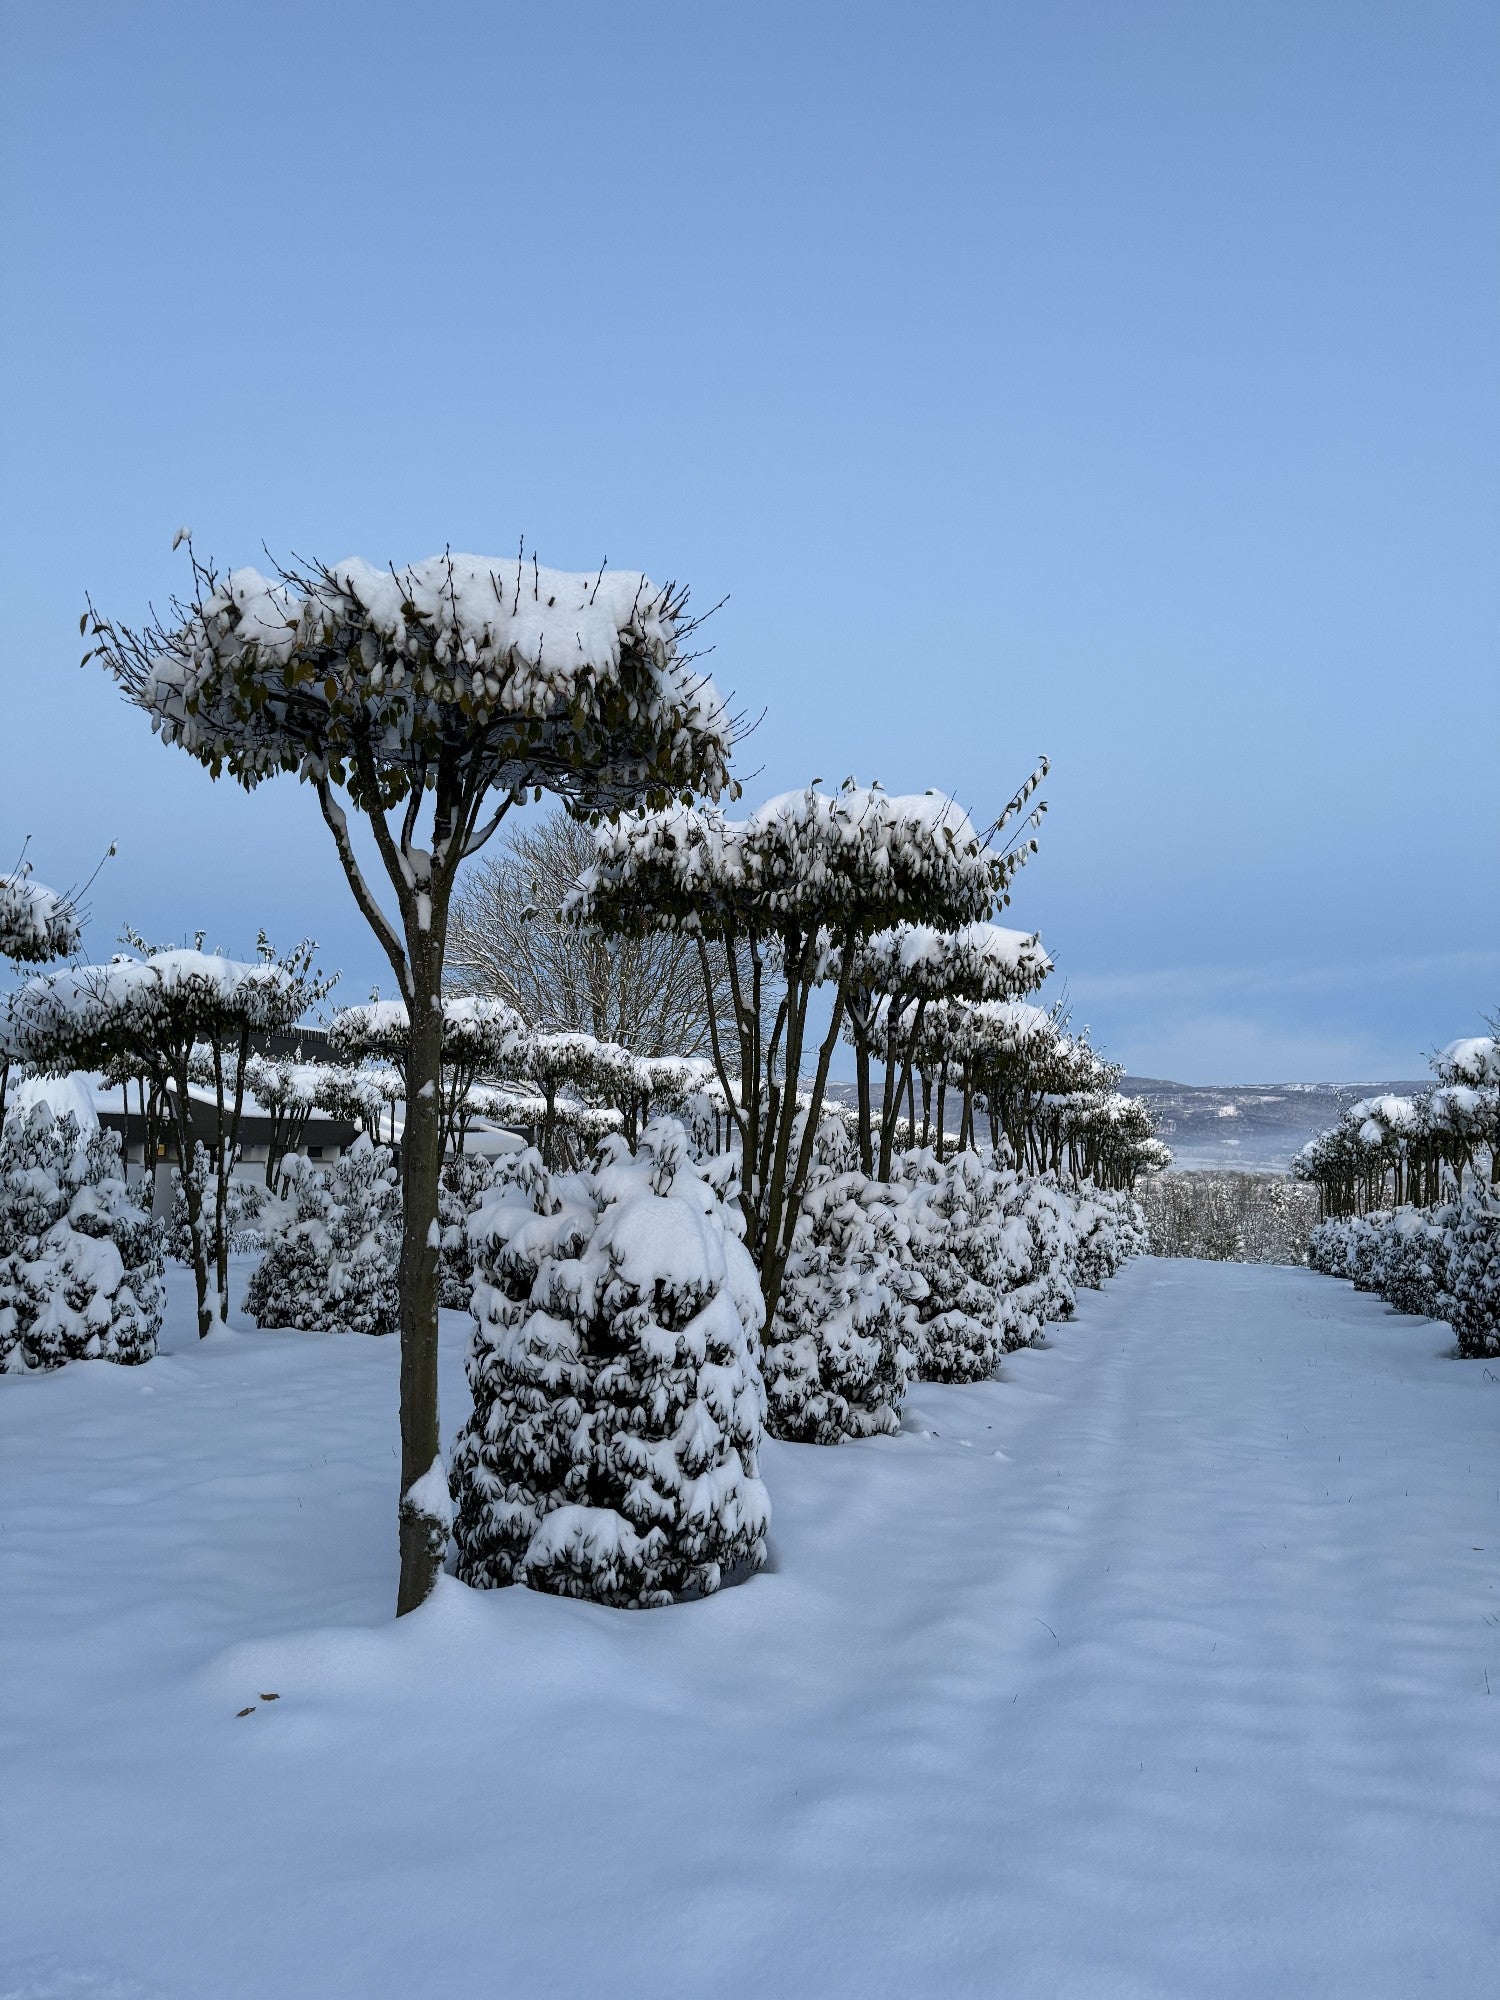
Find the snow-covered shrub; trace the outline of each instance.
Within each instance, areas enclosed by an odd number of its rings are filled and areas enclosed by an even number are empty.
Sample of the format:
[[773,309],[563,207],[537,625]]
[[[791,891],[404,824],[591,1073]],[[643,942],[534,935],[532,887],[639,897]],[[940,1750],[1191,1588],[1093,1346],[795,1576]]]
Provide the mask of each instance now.
[[840,1126],[826,1120],[819,1131],[816,1158],[796,1223],[765,1360],[769,1431],[778,1438],[822,1444],[899,1431],[901,1407],[922,1346],[915,1313],[927,1287],[916,1267],[901,1193],[854,1170],[852,1142]]
[[[265,1248],[264,1226],[271,1197],[263,1183],[233,1178],[225,1186],[226,1211],[225,1224],[228,1249],[233,1254],[248,1254]],[[193,1254],[187,1207],[180,1169],[173,1168],[171,1176],[171,1202],[165,1223],[164,1248],[167,1256],[191,1269]],[[205,1148],[199,1145],[195,1152],[194,1170],[198,1173],[201,1197],[206,1206],[215,1200],[214,1179]]]
[[927,1286],[927,1295],[917,1305],[917,1375],[926,1380],[967,1382],[992,1375],[1004,1343],[1003,1299],[1022,1279],[1030,1246],[1028,1236],[1005,1212],[1015,1176],[968,1148],[939,1163],[935,1151],[926,1147],[901,1156],[896,1166],[907,1195],[905,1210],[915,1264]]
[[55,1118],[47,1105],[38,1104],[9,1122],[0,1146],[0,1371],[22,1367],[53,1368],[68,1360],[105,1359],[133,1365],[153,1355],[163,1313],[162,1263],[158,1230],[126,1188],[118,1134],[96,1129],[85,1142],[71,1113]]
[[1451,1230],[1445,1302],[1461,1355],[1466,1358],[1489,1358],[1500,1354],[1500,1199],[1495,1189],[1476,1184],[1466,1191]]
[[1350,1277],[1349,1260],[1355,1218],[1341,1216],[1326,1219],[1314,1228],[1309,1239],[1308,1257],[1311,1268],[1325,1275],[1341,1278]]
[[468,1226],[479,1275],[472,1300],[477,1327],[468,1364],[474,1411],[455,1443],[451,1474],[459,1576],[478,1587],[519,1583],[634,1609],[713,1589],[764,1561],[770,1505],[756,1464],[765,1413],[758,1340],[759,1284],[732,1217],[692,1161],[687,1136],[675,1120],[648,1125],[634,1157],[620,1140],[605,1141],[591,1170],[557,1175],[533,1149],[504,1158]]
[[1105,1206],[1094,1198],[1092,1189],[1080,1193],[1074,1212],[1075,1245],[1073,1271],[1075,1286],[1097,1291],[1119,1266],[1120,1257],[1116,1219]]
[[441,1169],[438,1218],[441,1240],[439,1267],[440,1305],[446,1308],[468,1312],[475,1280],[473,1253],[467,1231],[468,1219],[495,1176],[495,1161],[462,1151],[446,1161]]
[[1145,1254],[1150,1244],[1149,1228],[1139,1204],[1125,1190],[1101,1188],[1086,1182],[1076,1190],[1074,1276],[1076,1285],[1098,1290],[1131,1256]]
[[284,1194],[270,1206],[262,1222],[271,1246],[250,1279],[245,1308],[259,1326],[302,1330],[383,1334],[396,1330],[399,1318],[398,1273],[401,1225],[401,1188],[388,1149],[373,1146],[364,1133],[331,1165],[319,1166],[298,1155],[289,1156],[283,1167]]
[[1458,1212],[1451,1204],[1427,1212],[1408,1206],[1395,1211],[1379,1238],[1378,1289],[1396,1311],[1418,1316],[1449,1318],[1452,1307],[1449,1278],[1452,1249],[1452,1227]]
[[1114,1213],[1120,1263],[1124,1263],[1132,1258],[1151,1254],[1153,1245],[1149,1218],[1141,1201],[1127,1189],[1095,1189],[1093,1198]]
[[1072,1317],[1075,1307],[1074,1267],[1076,1244],[1072,1204],[1050,1175],[1020,1179],[1011,1198],[1010,1213],[1026,1228],[1030,1248],[1025,1279],[1004,1301],[1006,1348],[1029,1344],[1038,1339],[1045,1324]]
[[1478,1182],[1466,1186],[1462,1199],[1421,1210],[1412,1207],[1328,1220],[1313,1233],[1311,1259],[1315,1269],[1351,1280],[1357,1288],[1377,1292],[1399,1311],[1447,1320],[1455,1330],[1460,1356],[1485,1359],[1500,1354],[1500,1193]]

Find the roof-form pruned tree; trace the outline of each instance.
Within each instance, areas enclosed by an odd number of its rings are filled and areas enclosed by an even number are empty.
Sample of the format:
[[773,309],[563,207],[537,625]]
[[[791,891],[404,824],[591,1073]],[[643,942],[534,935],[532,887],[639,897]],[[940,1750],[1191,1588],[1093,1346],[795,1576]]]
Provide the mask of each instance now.
[[[439,1096],[441,1145],[444,1155],[461,1144],[475,1110],[470,1097],[475,1083],[515,1075],[528,1041],[521,1018],[502,1000],[460,996],[442,999],[442,1072]],[[329,1046],[352,1061],[373,1058],[404,1068],[410,1058],[410,1017],[404,1000],[375,1000],[337,1010],[329,1023]]]
[[[447,966],[450,991],[502,998],[513,1006],[532,1030],[549,1033],[582,1031],[646,1057],[709,1054],[709,1033],[697,951],[692,940],[671,932],[624,936],[560,922],[557,911],[576,878],[593,858],[592,830],[561,811],[518,824],[459,885],[453,906]],[[716,1001],[721,1022],[729,1022],[728,968],[723,966]]]
[[35,879],[28,863],[0,877],[0,955],[13,961],[39,963],[75,953],[81,945],[81,918],[73,901]]
[[1053,967],[1037,936],[985,922],[946,932],[925,924],[901,925],[871,937],[857,952],[847,1009],[849,1032],[856,1051],[861,1167],[867,1174],[877,1170],[872,1140],[875,1123],[870,1084],[871,1058],[878,1049],[883,1062],[883,1089],[879,1118],[878,1176],[890,1180],[897,1127],[905,1104],[908,1125],[915,1125],[912,1079],[913,1061],[929,1003],[953,1000],[975,1002],[1020,999],[1040,986]]
[[[597,857],[563,907],[570,920],[627,932],[674,930],[697,940],[706,996],[713,992],[710,941],[726,947],[736,1034],[728,1042],[714,1022],[713,1051],[742,1156],[741,1198],[749,1247],[760,1271],[770,1324],[808,1177],[830,1064],[864,940],[899,923],[928,923],[948,928],[988,919],[1035,841],[1011,852],[998,852],[952,800],[939,793],[896,795],[849,781],[833,792],[810,788],[777,796],[740,821],[713,810],[686,808],[624,817],[599,829]],[[829,1026],[816,1049],[808,1102],[799,1103],[812,994],[825,984],[831,1000]],[[783,990],[767,1025],[764,990],[774,978]],[[1012,802],[1012,816],[1025,808],[1029,791]]]
[[[440,1453],[437,1383],[438,1227],[443,980],[456,873],[527,793],[548,790],[581,815],[726,790],[733,726],[713,686],[684,652],[686,592],[632,572],[562,573],[523,560],[446,554],[396,570],[358,560],[221,574],[192,556],[193,595],[139,632],[89,611],[94,653],[167,741],[249,788],[278,773],[293,773],[313,787],[354,896],[390,962],[410,1017],[403,1166],[400,1576],[397,1611],[411,1609],[429,1594],[441,1563],[446,1526],[424,1503]],[[348,814],[366,817],[396,911],[389,914],[358,856]]]
[[[13,871],[0,875],[0,958],[23,964],[36,964],[76,953],[81,947],[81,917],[72,898],[55,891],[34,878],[29,864],[24,861]],[[0,1039],[0,1135],[4,1130],[12,1053]]]
[[[52,1074],[86,1067],[141,1076],[166,1109],[176,1140],[193,1260],[200,1337],[228,1318],[228,1187],[237,1150],[252,1037],[291,1028],[329,986],[311,970],[312,944],[305,942],[280,960],[263,938],[259,958],[245,963],[195,949],[169,949],[36,975],[8,998],[2,1036],[12,1054]],[[205,1075],[211,1092],[206,1174],[199,1173],[193,1087]]]

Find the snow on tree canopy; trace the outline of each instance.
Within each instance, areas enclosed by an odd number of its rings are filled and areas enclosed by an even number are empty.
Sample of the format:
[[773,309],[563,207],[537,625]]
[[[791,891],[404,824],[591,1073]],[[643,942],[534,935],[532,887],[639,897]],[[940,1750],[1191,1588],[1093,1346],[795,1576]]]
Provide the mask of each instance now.
[[604,1096],[633,1094],[637,1088],[636,1059],[622,1045],[603,1041],[583,1031],[536,1032],[528,1036],[519,1066],[527,1078],[548,1090],[566,1082]]
[[1348,1116],[1357,1127],[1364,1144],[1377,1148],[1415,1129],[1418,1122],[1419,1112],[1417,1102],[1409,1097],[1386,1094],[1351,1107]]
[[923,924],[898,925],[873,936],[865,944],[857,960],[856,977],[878,992],[940,998],[950,997],[987,1001],[1016,998],[1040,985],[1053,968],[1038,935],[979,921],[948,932]]
[[[443,1024],[443,1053],[445,1062],[498,1066],[511,1061],[524,1050],[526,1029],[519,1015],[503,1000],[474,997],[445,997],[442,1002]],[[375,1000],[336,1010],[329,1024],[329,1042],[336,1052],[348,1056],[378,1056],[399,1062],[405,1058],[410,1038],[410,1017],[405,1000]]]
[[192,949],[158,951],[145,958],[117,957],[105,965],[76,967],[33,976],[8,999],[3,1036],[12,1056],[55,1071],[88,1066],[112,1050],[125,1050],[169,1024],[210,1037],[214,1031],[275,1031],[291,1027],[306,1008],[307,982],[275,961],[242,962]]
[[357,558],[268,577],[248,566],[222,576],[194,560],[195,600],[173,605],[175,622],[136,634],[95,616],[92,629],[106,663],[162,735],[214,770],[227,769],[248,788],[283,770],[345,783],[357,805],[382,807],[444,747],[457,744],[496,765],[495,784],[523,786],[543,772],[564,775],[581,747],[583,768],[618,767],[626,791],[674,794],[693,784],[715,793],[726,785],[731,726],[711,679],[692,671],[679,652],[685,593],[632,571],[561,572],[515,558],[446,554],[387,570]]
[[12,873],[0,874],[0,956],[18,961],[41,962],[76,952],[82,943],[79,915],[72,902],[33,878],[27,866]]
[[1484,1087],[1500,1084],[1500,1042],[1492,1036],[1461,1038],[1446,1046],[1434,1060],[1433,1067],[1442,1083]]
[[659,1605],[685,1593],[707,1592],[765,1560],[769,1502],[756,1468],[765,1408],[759,1361],[757,1279],[730,1216],[691,1159],[686,1133],[671,1120],[648,1126],[635,1156],[618,1140],[605,1144],[591,1172],[554,1176],[531,1150],[504,1160],[468,1224],[479,1277],[472,1300],[477,1324],[468,1366],[475,1407],[454,1448],[452,1472],[459,1576],[480,1588],[512,1583],[629,1607]]
[[246,1066],[246,1083],[257,1105],[261,1107],[309,1112],[319,1107],[332,1070],[331,1065],[252,1055]]
[[625,814],[597,831],[598,857],[563,903],[564,918],[617,930],[679,928],[716,935],[735,928],[752,911],[773,922],[854,926],[868,932],[919,914],[958,924],[985,919],[1004,891],[1012,859],[991,853],[961,808],[943,794],[895,795],[848,783],[832,794],[813,788],[775,796],[744,819],[730,820],[717,808],[680,806],[643,814]]

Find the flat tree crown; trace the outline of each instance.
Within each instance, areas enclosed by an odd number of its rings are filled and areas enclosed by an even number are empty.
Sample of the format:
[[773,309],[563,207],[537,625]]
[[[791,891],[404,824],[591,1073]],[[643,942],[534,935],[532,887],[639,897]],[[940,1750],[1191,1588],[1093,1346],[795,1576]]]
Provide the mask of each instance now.
[[[511,1067],[524,1054],[528,1041],[525,1025],[515,1010],[502,1000],[471,996],[444,997],[440,1005],[443,1018],[442,1045],[445,1062]],[[379,1057],[398,1064],[405,1060],[410,1046],[410,1014],[405,1000],[373,1000],[339,1009],[332,1016],[328,1030],[330,1047],[347,1058]]]
[[71,900],[34,879],[28,865],[0,876],[0,957],[22,962],[42,962],[76,952],[82,943],[79,913]]
[[139,958],[120,955],[104,965],[71,967],[32,977],[8,998],[0,1033],[10,1054],[43,1070],[63,1070],[110,1062],[149,1047],[235,1039],[242,1031],[285,1031],[297,1022],[319,990],[317,981],[275,961],[242,962],[194,949],[170,949]]
[[744,819],[730,819],[718,808],[685,806],[624,814],[597,830],[597,856],[562,906],[565,919],[612,929],[680,928],[728,938],[749,929],[810,931],[824,925],[863,935],[917,918],[952,926],[983,920],[1004,897],[1018,857],[994,853],[959,806],[940,792],[898,796],[850,782],[830,793],[812,787],[776,796]]
[[1450,1043],[1433,1059],[1432,1067],[1442,1083],[1482,1087],[1500,1084],[1500,1041],[1491,1036],[1462,1038]]
[[914,998],[953,998],[974,1001],[1017,999],[1041,986],[1053,967],[1038,935],[990,923],[976,922],[947,932],[928,924],[902,924],[870,936],[856,957],[855,978],[875,992]]
[[536,783],[589,806],[645,799],[657,805],[692,789],[715,797],[727,787],[732,725],[710,678],[694,671],[681,650],[686,592],[631,571],[561,572],[526,560],[446,554],[384,571],[358,558],[266,574],[244,567],[222,576],[193,558],[195,597],[139,632],[86,613],[97,654],[165,739],[249,788],[282,771],[341,784],[363,810],[383,810],[433,780],[443,760],[461,765],[470,785],[514,791]]

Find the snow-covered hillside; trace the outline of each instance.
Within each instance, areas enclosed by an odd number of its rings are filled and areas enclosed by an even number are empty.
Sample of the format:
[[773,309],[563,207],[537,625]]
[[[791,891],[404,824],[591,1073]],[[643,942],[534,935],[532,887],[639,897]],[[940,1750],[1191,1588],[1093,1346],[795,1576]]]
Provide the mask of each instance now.
[[1295,1156],[1312,1136],[1341,1116],[1346,1107],[1360,1098],[1386,1092],[1406,1093],[1428,1087],[1410,1083],[1358,1084],[1311,1083],[1258,1086],[1192,1086],[1159,1079],[1126,1076],[1119,1086],[1122,1093],[1146,1103],[1179,1172],[1208,1169],[1287,1173]]
[[[0,1995],[17,2000],[428,2000],[827,1996],[1110,2000],[1110,1996],[1488,1996],[1500,1950],[1492,1882],[1500,1779],[1500,1390],[1479,1366],[1452,1361],[1448,1333],[1304,1271],[1140,1260],[989,1384],[913,1388],[902,1435],[830,1449],[768,1444],[763,1467],[775,1503],[770,1570],[706,1602],[632,1614],[514,1589],[476,1594],[447,1578],[434,1601],[393,1625],[396,1342],[241,1330],[198,1343],[179,1271],[164,1356],[133,1370],[92,1363],[0,1382]],[[462,1319],[445,1315],[445,1434],[463,1417]]]

